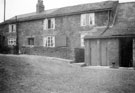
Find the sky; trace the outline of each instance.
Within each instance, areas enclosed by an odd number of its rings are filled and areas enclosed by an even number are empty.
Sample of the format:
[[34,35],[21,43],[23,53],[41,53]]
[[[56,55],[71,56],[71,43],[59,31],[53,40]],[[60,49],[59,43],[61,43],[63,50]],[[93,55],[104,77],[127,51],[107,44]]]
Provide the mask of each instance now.
[[[36,10],[36,5],[38,0],[6,0],[6,19],[8,19],[17,15],[29,13],[37,11]],[[92,3],[104,1],[108,1],[106,0],[43,0],[45,7],[46,10],[50,9],[63,7],[68,6],[76,5],[79,4]],[[0,0],[0,22],[3,22],[4,18],[4,0]],[[134,0],[119,0],[119,2],[133,2],[133,1],[135,2]]]

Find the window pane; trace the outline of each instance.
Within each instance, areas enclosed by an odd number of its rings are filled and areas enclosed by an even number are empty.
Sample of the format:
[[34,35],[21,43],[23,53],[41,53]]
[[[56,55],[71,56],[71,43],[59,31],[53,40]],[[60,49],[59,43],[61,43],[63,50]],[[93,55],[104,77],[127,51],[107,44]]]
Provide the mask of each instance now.
[[52,20],[48,19],[48,29],[52,28],[51,27],[51,21]]
[[12,32],[12,25],[9,25],[9,32]]
[[51,28],[55,29],[55,18],[52,18],[51,21]]
[[53,38],[51,41],[51,45],[53,48]]
[[44,46],[49,47],[54,47],[54,37],[52,36],[48,36],[44,38],[46,38],[46,45]]
[[43,26],[44,30],[48,29],[48,20],[46,19],[45,18]]
[[48,40],[50,40],[50,37],[48,37]]
[[89,20],[89,24],[92,25],[92,19],[90,15]]
[[50,47],[50,40],[48,40],[48,47]]
[[94,13],[90,13],[89,16],[89,25],[95,25],[95,17]]
[[85,46],[84,41],[84,37],[88,34],[86,33],[82,33],[80,37],[81,43],[81,47],[84,47]]
[[14,29],[14,25],[12,25],[12,33]]
[[28,38],[28,45],[34,45],[34,38]]
[[16,32],[16,25],[14,23],[13,28],[13,32]]
[[16,45],[16,39],[14,38],[9,38],[8,41],[8,45]]
[[81,17],[81,26],[85,26],[86,24],[86,14],[82,14]]

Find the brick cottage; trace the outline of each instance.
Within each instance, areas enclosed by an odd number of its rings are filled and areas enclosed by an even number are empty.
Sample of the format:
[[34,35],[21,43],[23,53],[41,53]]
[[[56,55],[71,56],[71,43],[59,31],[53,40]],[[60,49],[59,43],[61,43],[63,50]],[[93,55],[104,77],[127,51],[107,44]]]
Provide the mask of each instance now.
[[[100,29],[100,28],[105,29],[108,24],[112,24],[114,15],[115,13],[116,7],[118,3],[117,1],[108,1],[96,3],[85,4],[79,5],[60,8],[48,10],[44,10],[43,0],[38,0],[38,2],[36,6],[36,12],[22,15],[18,15],[0,24],[0,33],[5,37],[3,41],[4,43],[5,41],[4,46],[8,46],[11,54],[15,52],[17,48],[14,48],[17,46],[20,53],[27,54],[43,55],[50,56],[61,57],[59,58],[75,59],[79,61],[84,61],[84,36],[88,34],[92,34],[95,30]],[[79,60],[77,58],[78,56]]]
[[[133,39],[134,30],[132,30],[134,27],[134,20],[135,10],[134,3],[120,3],[117,1],[107,1],[95,3],[91,3],[72,6],[54,9],[46,10],[44,9],[43,0],[38,0],[36,7],[36,12],[26,14],[22,15],[18,15],[4,22],[0,23],[0,32],[1,38],[0,38],[2,45],[8,49],[8,53],[14,53],[18,52],[22,54],[43,55],[71,59],[75,60],[77,62],[84,61],[84,56],[87,65],[99,65],[108,66],[113,64],[118,65],[119,59],[123,60],[125,59],[120,58],[119,54],[119,50],[123,48],[127,43],[122,43],[126,40],[119,37],[132,37],[132,41]],[[125,51],[125,55],[122,53],[125,58],[127,52],[132,51],[131,47],[129,51]],[[121,46],[119,49],[119,39],[121,42]],[[107,46],[108,43],[112,43],[110,47]],[[132,26],[132,29],[131,29],[127,28],[128,26]],[[110,53],[109,58],[112,59],[108,59],[108,54],[106,53]],[[105,52],[109,50],[115,52]],[[134,53],[130,53],[131,57]],[[84,48],[85,50],[85,56],[84,55]],[[124,23],[128,24],[130,25],[125,25]],[[85,42],[83,41],[85,36]],[[124,30],[129,29],[129,31]],[[130,60],[132,58],[128,57]],[[105,61],[110,60],[112,61]],[[133,42],[131,46],[133,45]]]

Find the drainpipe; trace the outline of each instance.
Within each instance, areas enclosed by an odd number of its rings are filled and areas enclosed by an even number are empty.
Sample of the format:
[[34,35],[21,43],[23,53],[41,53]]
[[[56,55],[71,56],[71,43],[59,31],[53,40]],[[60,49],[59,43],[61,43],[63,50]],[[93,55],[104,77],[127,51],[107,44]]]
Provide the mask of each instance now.
[[15,16],[16,22],[16,54],[19,54],[19,33],[18,28],[19,24],[18,23],[17,16]]
[[108,12],[108,21],[107,25],[105,29],[100,35],[102,35],[106,32],[110,25],[110,9]]
[[[108,23],[106,29],[99,35],[102,35],[109,29],[110,25],[110,11],[108,11]],[[115,24],[117,15],[118,9],[117,10],[118,5],[116,8],[115,14],[113,19],[112,26]]]

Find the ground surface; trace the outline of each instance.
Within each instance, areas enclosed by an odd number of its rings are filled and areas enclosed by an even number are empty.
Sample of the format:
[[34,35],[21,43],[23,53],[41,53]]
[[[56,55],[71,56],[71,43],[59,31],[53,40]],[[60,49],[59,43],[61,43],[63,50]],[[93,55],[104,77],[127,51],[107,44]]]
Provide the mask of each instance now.
[[22,55],[18,56],[8,55],[0,55],[0,93],[135,93],[135,71],[133,70],[109,69],[104,69],[100,68],[96,69],[88,67],[79,67],[79,66],[75,64],[71,64],[66,61],[52,58],[37,56],[32,56]]

